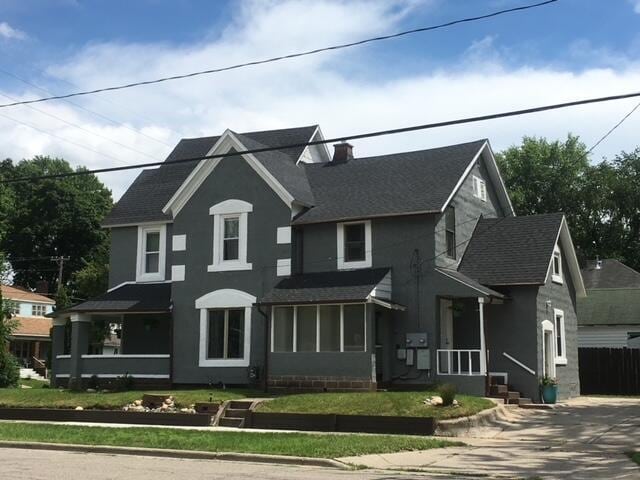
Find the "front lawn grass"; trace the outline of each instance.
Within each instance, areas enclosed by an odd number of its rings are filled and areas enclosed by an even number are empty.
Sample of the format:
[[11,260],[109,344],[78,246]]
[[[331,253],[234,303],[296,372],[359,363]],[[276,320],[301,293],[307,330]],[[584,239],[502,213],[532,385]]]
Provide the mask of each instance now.
[[459,442],[451,442],[432,438],[378,435],[350,435],[289,433],[223,432],[195,430],[184,430],[160,428],[117,428],[17,423],[2,423],[0,425],[0,440],[92,445],[101,445],[222,452],[269,454],[321,458],[332,458],[370,454],[417,450],[464,445]]
[[371,392],[303,394],[283,396],[259,405],[259,411],[264,412],[360,415],[406,416],[421,417],[433,417],[441,420],[473,415],[483,410],[494,407],[494,403],[484,398],[464,395],[456,395],[459,405],[448,407],[425,405],[424,400],[439,393],[432,391],[413,391],[411,392]]
[[173,395],[177,407],[187,407],[197,402],[207,402],[211,396],[214,401],[220,401],[243,398],[254,392],[246,390],[195,389],[185,390],[174,390],[142,391],[134,390],[121,392],[99,393],[88,393],[83,391],[79,392],[54,388],[44,388],[45,382],[34,380],[21,380],[21,384],[33,387],[28,389],[18,388],[10,388],[0,389],[0,407],[23,408],[74,408],[79,406],[87,409],[118,410],[127,404],[141,398],[146,393],[165,393]]

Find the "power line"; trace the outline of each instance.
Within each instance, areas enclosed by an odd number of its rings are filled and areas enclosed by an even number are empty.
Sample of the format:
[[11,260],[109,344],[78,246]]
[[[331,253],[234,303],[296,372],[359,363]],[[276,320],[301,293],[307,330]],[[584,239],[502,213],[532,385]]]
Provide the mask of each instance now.
[[[164,145],[173,149],[173,146],[166,142],[145,133],[122,122],[113,119],[103,114],[87,108],[79,104],[68,99],[61,99],[71,105],[90,114],[107,121],[115,125],[120,126],[132,132]],[[54,95],[51,91],[26,80],[17,75],[2,68],[0,68],[0,72],[36,89],[44,92],[49,95]],[[61,79],[64,82],[72,86],[77,88],[77,86],[67,80]],[[176,135],[180,136],[181,135],[171,129]]]
[[307,142],[243,150],[224,153],[155,162],[142,163],[123,166],[71,172],[38,176],[23,177],[1,180],[0,184],[45,179],[63,178],[81,175],[105,173],[166,165],[172,165],[195,162],[203,160],[274,151],[293,148],[302,148],[310,146],[391,135],[464,124],[474,123],[491,120],[518,116],[590,104],[600,103],[631,98],[640,97],[640,92],[632,92],[630,93],[592,98],[529,108],[438,122],[350,135]]
[[547,0],[541,2],[497,11],[488,14],[460,19],[440,24],[403,31],[388,35],[374,37],[353,42],[341,44],[259,60],[222,67],[144,81],[135,82],[121,85],[76,92],[62,95],[56,95],[30,100],[21,101],[4,104],[0,104],[0,108],[69,98],[125,89],[206,75],[249,67],[317,54],[323,52],[339,50],[376,42],[393,39],[413,34],[436,30],[460,24],[483,20],[509,13],[519,12],[555,3],[559,0]]
[[593,150],[597,147],[607,138],[619,127],[640,107],[640,103],[638,103],[617,123],[600,138],[587,152],[587,156],[594,151]]

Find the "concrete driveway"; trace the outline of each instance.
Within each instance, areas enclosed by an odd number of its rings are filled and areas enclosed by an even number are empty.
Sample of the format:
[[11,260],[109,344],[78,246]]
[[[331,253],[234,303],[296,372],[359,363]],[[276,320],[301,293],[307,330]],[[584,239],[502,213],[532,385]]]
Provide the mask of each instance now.
[[640,467],[630,461],[625,453],[633,450],[640,451],[640,398],[579,397],[553,410],[538,410],[510,409],[506,420],[470,430],[466,436],[457,438],[469,446],[417,452],[405,452],[393,454],[346,458],[341,460],[374,468],[422,469],[426,471],[474,474],[513,478],[557,478],[590,479],[606,478],[613,479],[640,479]]

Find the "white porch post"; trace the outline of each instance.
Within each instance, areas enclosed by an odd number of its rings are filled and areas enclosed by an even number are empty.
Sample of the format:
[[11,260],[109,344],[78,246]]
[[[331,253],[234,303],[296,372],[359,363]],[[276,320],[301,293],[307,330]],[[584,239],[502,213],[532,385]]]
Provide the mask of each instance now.
[[484,318],[484,304],[486,299],[482,297],[478,297],[479,309],[479,317],[480,339],[480,373],[485,376],[487,372],[486,361],[486,345],[485,341]]

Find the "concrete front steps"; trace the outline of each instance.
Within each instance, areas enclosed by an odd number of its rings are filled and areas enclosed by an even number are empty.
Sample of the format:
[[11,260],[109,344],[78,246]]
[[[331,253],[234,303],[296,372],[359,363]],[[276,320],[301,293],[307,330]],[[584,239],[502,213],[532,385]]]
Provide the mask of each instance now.
[[492,377],[490,379],[490,397],[504,400],[504,404],[518,406],[521,408],[532,409],[548,409],[553,408],[553,405],[533,403],[530,398],[522,397],[521,393],[512,388],[508,385],[502,383],[503,379],[502,377]]
[[23,379],[33,379],[43,381],[47,380],[46,379],[34,370],[30,368],[20,368],[20,378]]
[[218,421],[219,426],[240,428],[244,428],[245,421],[249,413],[254,402],[253,400],[244,401],[240,400],[232,400],[225,405],[224,410]]

